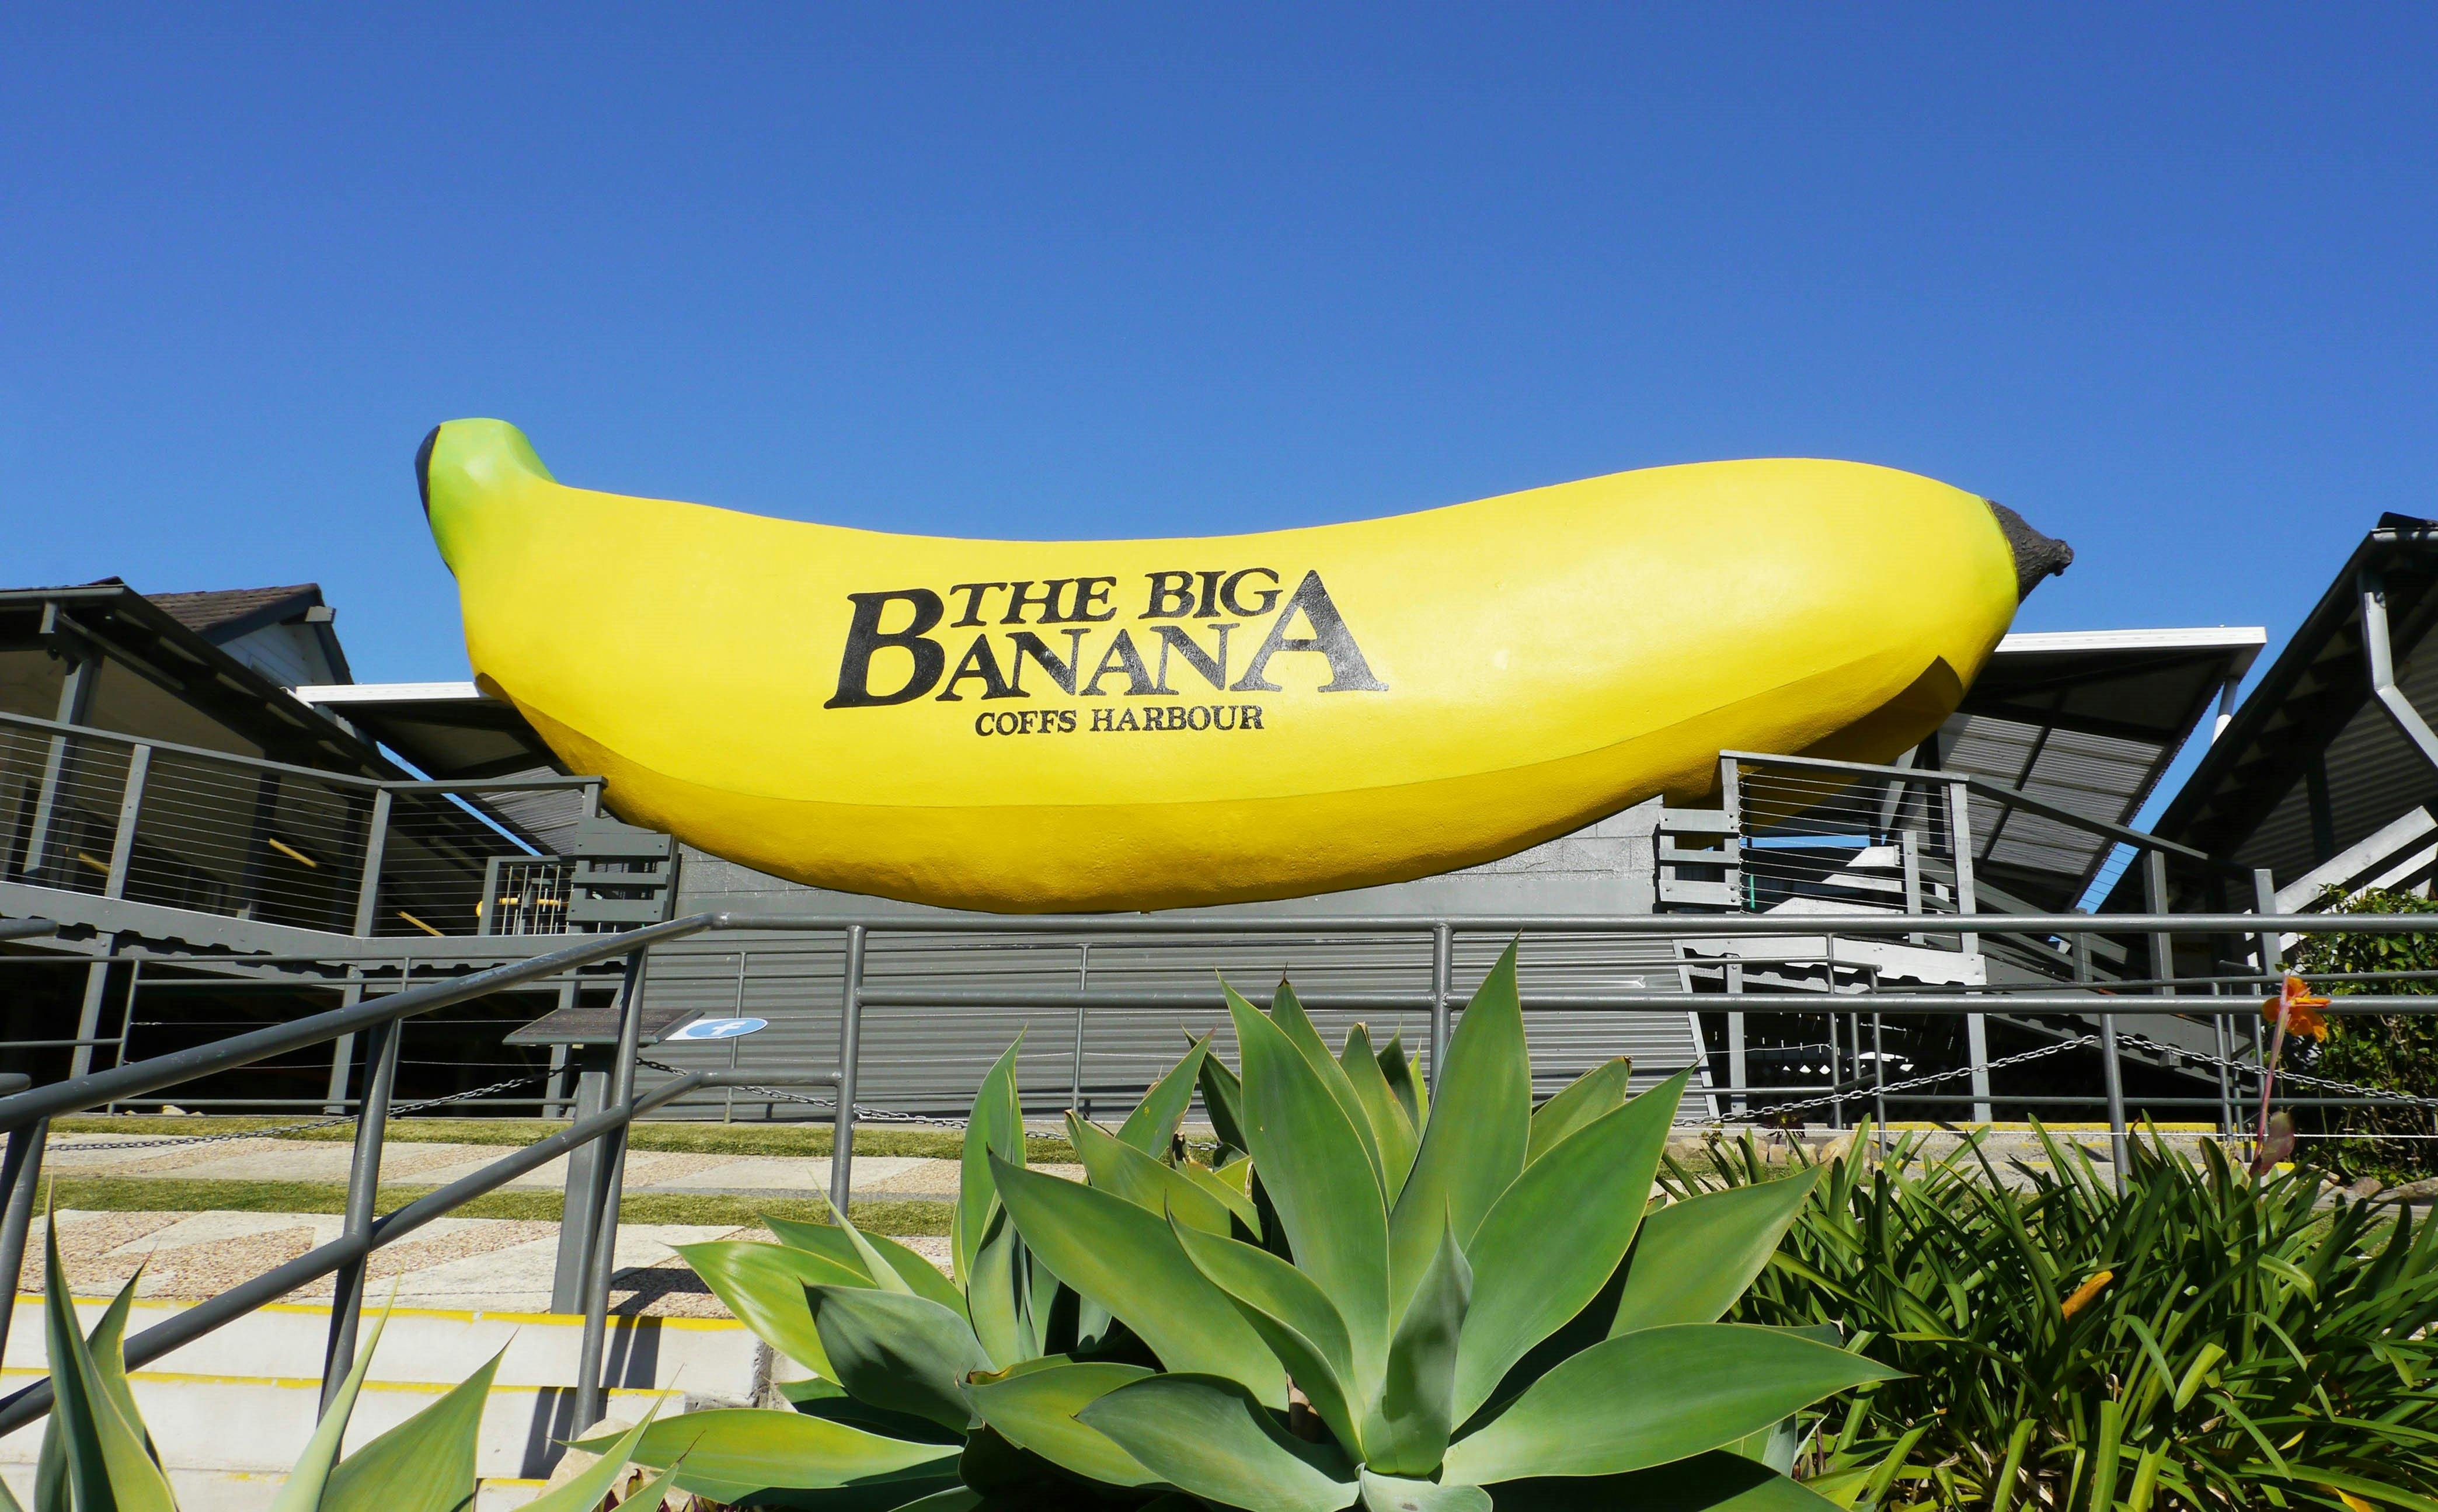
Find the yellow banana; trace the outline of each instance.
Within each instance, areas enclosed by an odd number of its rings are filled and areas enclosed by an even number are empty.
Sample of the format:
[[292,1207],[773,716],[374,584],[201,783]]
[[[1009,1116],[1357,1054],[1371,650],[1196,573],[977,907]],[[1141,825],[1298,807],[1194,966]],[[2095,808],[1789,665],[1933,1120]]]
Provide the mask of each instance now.
[[891,536],[558,485],[515,427],[480,418],[439,426],[416,459],[428,520],[459,587],[468,654],[480,684],[516,704],[573,770],[601,776],[615,812],[756,870],[826,888],[985,910],[1145,909],[1295,896],[1427,875],[1509,854],[1658,794],[1689,799],[1712,790],[1722,747],[1884,760],[1912,747],[1950,712],[2009,624],[2021,593],[2071,554],[1979,497],[1899,470],[1817,459],[1726,462],[1624,473],[1398,517],[1297,530],[1175,541],[1013,542]]

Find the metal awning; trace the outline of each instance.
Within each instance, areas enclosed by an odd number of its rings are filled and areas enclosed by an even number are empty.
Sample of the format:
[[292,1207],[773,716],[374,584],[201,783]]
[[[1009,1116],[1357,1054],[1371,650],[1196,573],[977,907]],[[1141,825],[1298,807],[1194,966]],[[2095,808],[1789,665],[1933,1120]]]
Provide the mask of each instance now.
[[[2224,725],[2234,691],[2266,644],[2263,626],[2217,626],[2008,635],[1937,737],[1932,765],[1988,778],[2080,817],[2127,825],[2146,802],[2187,739],[2217,709],[2213,733]],[[2113,850],[2111,843],[2075,827],[2024,810],[2002,810],[1976,820],[1975,867],[1992,882],[2042,907],[2075,906]]]
[[[366,739],[377,742],[431,778],[442,781],[539,777],[568,774],[564,766],[513,705],[483,694],[473,682],[311,685],[292,690],[297,699],[328,714]],[[583,817],[582,798],[572,791],[551,790],[535,792],[493,791],[480,795],[481,805],[497,813],[515,829],[555,851]]]

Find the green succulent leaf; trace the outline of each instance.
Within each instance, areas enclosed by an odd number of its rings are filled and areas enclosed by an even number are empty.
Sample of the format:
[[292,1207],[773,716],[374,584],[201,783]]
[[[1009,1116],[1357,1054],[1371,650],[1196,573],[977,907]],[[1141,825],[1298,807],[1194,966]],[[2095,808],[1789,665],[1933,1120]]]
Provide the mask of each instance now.
[[1249,1150],[1243,1131],[1242,1089],[1241,1077],[1215,1054],[1206,1054],[1200,1073],[1200,1089],[1206,1112],[1211,1121],[1215,1137],[1226,1147],[1239,1151]]
[[1120,1363],[1061,1362],[992,1377],[977,1377],[967,1381],[963,1392],[981,1420],[1012,1444],[1103,1485],[1132,1486],[1157,1484],[1158,1478],[1101,1432],[1079,1421],[1075,1414],[1109,1392],[1154,1374],[1146,1367]]
[[762,1221],[782,1244],[818,1256],[848,1269],[857,1279],[852,1284],[882,1285],[869,1274],[866,1253],[876,1253],[912,1293],[926,1297],[961,1312],[964,1310],[964,1297],[955,1283],[921,1254],[884,1235],[857,1233],[854,1237],[837,1225],[787,1220],[765,1215]]
[[342,1460],[330,1473],[319,1504],[320,1512],[466,1512],[477,1492],[476,1458],[483,1415],[501,1356],[497,1356],[437,1400]]
[[[925,1481],[941,1482],[954,1475],[961,1445],[896,1440],[830,1420],[782,1409],[734,1408],[696,1412],[656,1420],[627,1452],[635,1463],[655,1468],[679,1467],[679,1487],[721,1502],[743,1503],[769,1490],[821,1490],[881,1483],[904,1485],[907,1500],[928,1492]],[[619,1435],[603,1435],[574,1446],[604,1454],[620,1442]]]
[[1460,1423],[1492,1396],[1512,1364],[1588,1305],[1616,1271],[1634,1238],[1689,1070],[1590,1121],[1524,1171],[1499,1198],[1475,1232],[1468,1251],[1479,1276],[1456,1374],[1456,1415]]
[[1116,1137],[1156,1159],[1167,1155],[1185,1113],[1191,1103],[1212,1036],[1207,1033],[1193,1042],[1186,1056],[1157,1080],[1121,1127]]
[[[1436,1252],[1441,1227],[1452,1220],[1460,1245],[1471,1245],[1475,1230],[1496,1200],[1522,1170],[1530,1133],[1530,1087],[1528,1060],[1515,975],[1515,947],[1510,944],[1476,992],[1452,1036],[1438,1083],[1437,1106],[1425,1124],[1417,1158],[1391,1220],[1391,1306],[1400,1312]],[[1264,1183],[1269,1182],[1271,1166],[1262,1162]]]
[[865,1288],[813,1286],[805,1289],[812,1315],[837,1380],[853,1398],[885,1410],[912,1414],[961,1431],[971,1427],[974,1418],[960,1387],[966,1375],[990,1368],[990,1362],[964,1318],[924,1298]]
[[1298,1268],[1317,1284],[1345,1323],[1358,1377],[1373,1380],[1386,1348],[1388,1329],[1388,1228],[1382,1189],[1352,1121],[1301,1050],[1273,1021],[1231,991],[1227,993],[1244,1067],[1245,1129],[1253,1160]]
[[[526,1504],[525,1512],[595,1512],[625,1471],[633,1450],[652,1423],[660,1404],[656,1402],[644,1418],[590,1466],[560,1486],[547,1491]],[[655,1505],[646,1492],[625,1499],[627,1504],[643,1507]],[[312,1512],[315,1503],[300,1503],[301,1512]],[[664,1470],[658,1479],[664,1484],[673,1472]]]
[[1122,1321],[1173,1370],[1208,1372],[1239,1381],[1263,1401],[1284,1407],[1285,1381],[1277,1361],[1228,1299],[1190,1262],[1165,1220],[1108,1192],[994,1160],[993,1177],[1023,1239],[1061,1280]]
[[1183,1223],[1223,1236],[1230,1231],[1231,1206],[1217,1194],[1198,1186],[1176,1169],[1070,1112],[1066,1116],[1069,1137],[1090,1184],[1155,1213],[1173,1212]]
[[1409,1061],[1400,1034],[1394,1034],[1378,1051],[1377,1060],[1385,1081],[1405,1112],[1418,1138],[1427,1123],[1430,1102],[1428,1091]]
[[[1250,1162],[1240,1160],[1224,1171],[1214,1169],[1189,1158],[1170,1168],[1182,1179],[1207,1193],[1257,1238],[1264,1232],[1258,1206],[1249,1195],[1248,1181],[1240,1186],[1240,1179],[1249,1178]],[[1213,1232],[1228,1232],[1223,1228]]]
[[974,1101],[963,1146],[961,1189],[955,1212],[953,1257],[955,1279],[970,1284],[976,1257],[988,1229],[988,1220],[997,1197],[989,1167],[992,1156],[1020,1167],[1025,1163],[1024,1134],[1016,1083],[1016,1065],[1023,1037],[1021,1031],[982,1080]]
[[1408,1479],[1377,1473],[1366,1466],[1360,1473],[1361,1500],[1366,1512],[1491,1512],[1493,1503],[1490,1492],[1479,1486],[1459,1484],[1444,1485],[1418,1479]]
[[1407,1307],[1391,1344],[1377,1405],[1364,1426],[1361,1442],[1366,1462],[1387,1474],[1422,1475],[1439,1467],[1458,1415],[1455,1395],[1460,1338],[1473,1291],[1473,1271],[1451,1228],[1443,1230],[1442,1243]]
[[1861,1356],[1777,1330],[1739,1325],[1697,1324],[1645,1329],[1604,1341],[1557,1365],[1528,1388],[1487,1425],[1451,1446],[1444,1463],[1445,1477],[1484,1485],[1528,1477],[1614,1475],[1661,1465],[1739,1440],[1832,1393],[1899,1374]]
[[303,1451],[272,1503],[271,1512],[320,1512],[323,1494],[341,1451],[344,1433],[389,1318],[384,1310],[337,1393],[332,1398]]
[[1527,1155],[1528,1167],[1579,1129],[1617,1107],[1622,1106],[1629,1095],[1633,1062],[1620,1056],[1597,1066],[1535,1108],[1531,1116]]
[[1420,1139],[1411,1116],[1383,1075],[1366,1026],[1358,1023],[1349,1030],[1338,1061],[1369,1126],[1381,1156],[1385,1188],[1389,1202],[1393,1204],[1409,1173]]
[[141,1423],[122,1411],[118,1398],[125,1392],[123,1357],[98,1326],[106,1352],[116,1356],[107,1373],[79,1329],[57,1242],[56,1218],[46,1223],[45,1321],[54,1393],[53,1415],[59,1419],[62,1480],[73,1506],[97,1512],[176,1512],[167,1477],[150,1455]]
[[976,1336],[993,1365],[1004,1369],[1038,1353],[1028,1338],[1027,1319],[1018,1300],[1018,1266],[1024,1262],[1023,1247],[1012,1221],[995,1198],[985,1232],[966,1274],[964,1301]]
[[1765,1266],[1820,1180],[1822,1168],[1813,1167],[1793,1176],[1700,1195],[1664,1207],[1647,1217],[1632,1255],[1610,1336],[1675,1324],[1714,1322],[1724,1314]]
[[1231,1380],[1201,1374],[1158,1375],[1114,1390],[1080,1411],[1080,1419],[1111,1438],[1151,1471],[1192,1495],[1228,1505],[1274,1512],[1338,1512],[1355,1502],[1359,1489],[1352,1468],[1322,1448],[1291,1438],[1259,1402]]
[[820,1285],[869,1286],[862,1271],[801,1248],[746,1240],[720,1240],[676,1247],[678,1252],[717,1298],[753,1334],[783,1355],[824,1378],[834,1375],[806,1301],[805,1288]]
[[1177,1225],[1172,1227],[1191,1261],[1237,1306],[1342,1444],[1360,1444],[1359,1413],[1378,1391],[1378,1381],[1357,1377],[1344,1321],[1316,1284],[1289,1262],[1256,1246]]
[[1613,1512],[1623,1507],[1638,1512],[1830,1512],[1839,1505],[1763,1465],[1722,1450],[1695,1455],[1647,1470],[1607,1477],[1528,1479],[1505,1482],[1493,1488],[1495,1512]]
[[1385,1167],[1369,1120],[1342,1064],[1331,1054],[1289,982],[1281,979],[1275,993],[1268,1019],[1305,1058],[1321,1085],[1325,1087],[1354,1132],[1376,1182],[1383,1186],[1385,1209],[1387,1186]]

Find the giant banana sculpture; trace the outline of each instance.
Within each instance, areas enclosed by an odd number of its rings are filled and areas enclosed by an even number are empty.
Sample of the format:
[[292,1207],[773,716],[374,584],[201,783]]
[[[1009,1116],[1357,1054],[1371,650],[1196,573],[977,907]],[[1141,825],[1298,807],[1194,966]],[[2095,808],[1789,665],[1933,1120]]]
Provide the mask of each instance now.
[[987,911],[1145,909],[1294,896],[1427,875],[1509,854],[1658,794],[1693,799],[1713,788],[1722,748],[1886,760],[1911,748],[1951,713],[2031,586],[2072,556],[1998,505],[1928,479],[1874,466],[1814,460],[1734,461],[1624,473],[1398,517],[1239,536],[1110,542],[1016,542],[893,536],[561,486],[512,425],[474,418],[437,427],[416,458],[429,525],[458,583],[469,658],[481,686],[516,705],[573,771],[601,775],[615,812],[756,870],[827,888]]

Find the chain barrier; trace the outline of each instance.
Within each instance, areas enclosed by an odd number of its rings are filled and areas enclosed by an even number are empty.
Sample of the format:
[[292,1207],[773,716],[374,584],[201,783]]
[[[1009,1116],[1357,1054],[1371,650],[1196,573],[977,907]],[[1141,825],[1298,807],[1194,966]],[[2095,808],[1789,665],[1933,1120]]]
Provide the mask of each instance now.
[[[857,1124],[880,1123],[959,1129],[966,1127],[970,1119],[918,1115],[875,1108],[860,1103],[854,1105]],[[779,1088],[757,1085],[742,1085],[717,1089],[746,1095],[751,1100],[776,1100],[834,1111],[836,1096],[822,1097],[809,1096]],[[645,1068],[676,1075],[687,1074],[687,1069],[639,1056],[637,1064]],[[1057,1140],[1065,1138],[1060,1134],[1025,1131],[1025,1137],[1034,1140]]]
[[[350,1113],[297,1123],[220,1134],[163,1137],[154,1139],[100,1143],[111,1138],[108,1134],[89,1135],[87,1147],[118,1151],[184,1146],[197,1146],[248,1139],[270,1138],[354,1121],[360,1115]],[[543,1081],[550,1073],[539,1072],[480,1087],[428,1099],[391,1105],[388,1115],[398,1116],[471,1099]]]
[[[1757,1108],[1737,1116],[1735,1121],[1751,1121],[1811,1109],[1885,1096],[1948,1081],[1971,1075],[1974,1068],[1968,1065],[1893,1082]],[[2034,1061],[2087,1046],[2097,1046],[2100,1042],[2096,1035],[2087,1035],[1985,1063],[1984,1072]],[[1694,1127],[1720,1126],[1731,1121],[1723,1115],[1694,1121]]]

